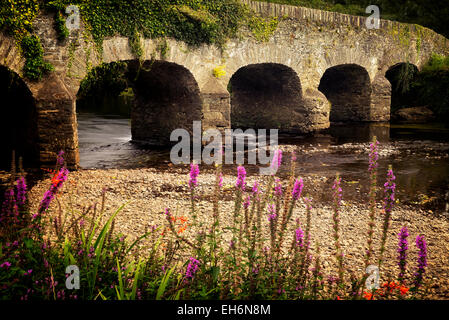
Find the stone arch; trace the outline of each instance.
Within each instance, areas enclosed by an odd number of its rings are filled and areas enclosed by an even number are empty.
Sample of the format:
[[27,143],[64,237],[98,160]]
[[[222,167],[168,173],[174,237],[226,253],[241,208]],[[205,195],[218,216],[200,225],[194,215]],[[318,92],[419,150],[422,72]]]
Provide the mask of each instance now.
[[318,90],[322,92],[331,103],[330,122],[347,122],[370,121],[371,117],[371,103],[372,87],[370,77],[366,69],[360,65],[354,64],[341,64],[327,69],[321,78]]
[[[147,60],[142,63],[136,60],[124,60],[127,64],[125,75],[128,85],[133,89],[134,97],[130,113],[131,123],[131,133],[133,141],[143,142],[152,145],[165,145],[170,144],[170,135],[173,130],[181,128],[193,133],[193,121],[200,121],[202,117],[202,99],[199,87],[192,73],[185,67],[175,63],[159,60]],[[114,60],[108,63],[116,63]]]
[[131,123],[132,139],[136,141],[143,141],[150,144],[157,145],[163,145],[170,144],[170,136],[172,131],[179,128],[186,129],[191,135],[193,132],[193,121],[201,121],[203,114],[203,101],[198,84],[191,72],[187,68],[175,63],[158,60],[156,61],[145,61],[142,66],[138,61],[132,61],[128,63],[129,72],[128,77],[134,81],[133,85],[135,92],[134,104],[131,113]]
[[0,146],[3,154],[8,156],[2,157],[0,169],[10,170],[12,151],[15,151],[16,160],[21,156],[25,167],[34,167],[39,166],[40,162],[38,126],[38,115],[36,106],[36,102],[28,86],[24,81],[17,73],[6,67],[0,65],[0,95],[2,100],[0,114],[1,141]]
[[306,122],[307,112],[304,102],[301,83],[297,73],[291,68],[282,64],[272,63],[261,63],[257,64],[251,64],[240,68],[233,74],[229,82],[229,90],[231,93],[231,126],[243,128],[258,128],[267,129],[276,128],[282,131],[303,131]]
[[391,86],[391,107],[394,109],[402,105],[407,105],[413,102],[414,98],[408,93],[406,93],[410,87],[410,83],[416,76],[419,70],[416,65],[408,62],[399,62],[389,67],[385,74],[385,78],[390,82]]

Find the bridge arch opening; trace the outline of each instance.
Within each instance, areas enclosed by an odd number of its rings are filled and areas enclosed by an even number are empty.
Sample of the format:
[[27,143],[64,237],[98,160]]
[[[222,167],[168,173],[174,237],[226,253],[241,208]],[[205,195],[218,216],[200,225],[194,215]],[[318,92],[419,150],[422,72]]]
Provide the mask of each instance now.
[[0,127],[1,132],[0,149],[5,156],[1,157],[0,170],[10,170],[13,150],[15,151],[15,159],[22,158],[24,167],[38,167],[40,162],[38,131],[37,123],[38,117],[35,101],[32,94],[27,85],[20,77],[17,73],[4,66],[0,66],[0,96],[2,100],[0,114]]
[[392,66],[386,71],[385,76],[391,84],[391,112],[395,111],[399,108],[403,106],[412,106],[416,98],[411,91],[411,85],[415,80],[419,70],[417,66],[413,64],[406,62],[402,62],[396,64]]
[[200,121],[202,118],[202,100],[198,84],[190,71],[184,67],[174,63],[162,61],[146,61],[141,67],[137,61],[133,61],[129,63],[129,76],[133,81],[133,85],[135,92],[135,99],[131,113],[131,119],[132,139],[136,141],[143,141],[149,144],[156,145],[166,145],[170,144],[170,136],[172,131],[179,128],[187,130],[191,135],[193,131],[193,121]]
[[352,122],[369,121],[370,117],[371,98],[372,88],[370,78],[366,69],[356,64],[342,64],[327,69],[322,77],[318,88],[327,98],[331,102],[330,122]]
[[300,79],[295,71],[289,67],[281,64],[269,63],[247,65],[241,68],[234,73],[230,80],[228,89],[231,95],[231,126],[234,128],[245,128],[278,129],[281,131],[299,131],[306,118],[307,114],[304,104]]
[[[81,83],[77,98],[78,141],[81,167],[90,167],[119,166],[127,156],[143,144],[150,147],[165,146],[171,144],[170,137],[172,131],[179,128],[186,129],[191,133],[193,129],[193,121],[200,121],[202,114],[202,101],[198,85],[192,74],[184,67],[176,64],[163,61],[146,61],[142,63],[136,60],[130,60],[103,64],[93,69]],[[139,144],[130,144],[135,141]]]

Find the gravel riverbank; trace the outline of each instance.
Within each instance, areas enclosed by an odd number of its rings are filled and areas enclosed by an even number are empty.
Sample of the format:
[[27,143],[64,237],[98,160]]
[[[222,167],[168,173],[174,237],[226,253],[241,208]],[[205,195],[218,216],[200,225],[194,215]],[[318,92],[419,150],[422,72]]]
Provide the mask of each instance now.
[[[164,209],[168,207],[179,216],[189,216],[190,199],[187,185],[188,177],[188,168],[172,168],[168,170],[142,169],[81,170],[70,173],[68,180],[58,198],[67,211],[70,201],[76,211],[82,211],[82,208],[100,201],[102,190],[106,187],[106,207],[108,214],[112,214],[121,204],[128,203],[117,217],[115,227],[116,232],[122,232],[132,240],[144,233],[146,227],[165,224]],[[385,266],[380,273],[384,281],[390,275],[395,275],[399,272],[396,261],[397,235],[403,225],[407,226],[410,232],[408,269],[413,273],[416,267],[417,251],[414,241],[418,234],[424,234],[428,245],[428,271],[425,278],[433,283],[428,297],[432,299],[449,299],[449,220],[444,216],[436,216],[422,209],[398,204],[393,211],[391,228],[388,237],[385,258]],[[345,201],[345,192],[343,184],[343,207],[341,213],[342,244],[345,255],[346,268],[362,272],[368,222],[368,211],[365,205],[354,201]],[[332,208],[326,201],[314,204],[312,212],[312,222],[311,235],[312,243],[320,241],[324,275],[334,275],[335,258],[333,254]],[[200,220],[207,222],[212,220],[212,206],[209,200],[213,193],[214,174],[212,170],[202,170],[198,180],[201,197],[199,201]],[[220,203],[220,218],[223,226],[232,220],[234,202],[231,197],[235,176],[225,175],[223,199]],[[304,177],[304,194],[308,193],[314,198],[316,192],[331,192],[327,189],[331,182],[328,178],[313,175]],[[51,182],[47,179],[39,182],[30,192],[32,210],[36,210],[42,195]],[[378,251],[382,222],[379,215],[382,206],[379,202],[374,246]],[[301,223],[305,223],[305,207],[302,200],[295,209],[293,219],[299,218]],[[55,214],[57,206],[56,200],[50,208],[49,215]],[[257,177],[249,175],[247,181],[250,186]],[[317,195],[317,199],[323,198]]]

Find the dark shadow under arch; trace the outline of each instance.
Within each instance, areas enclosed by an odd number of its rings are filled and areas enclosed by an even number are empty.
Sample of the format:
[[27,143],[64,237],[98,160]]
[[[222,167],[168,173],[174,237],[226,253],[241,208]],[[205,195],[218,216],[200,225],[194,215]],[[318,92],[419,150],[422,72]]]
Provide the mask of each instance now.
[[15,150],[15,159],[22,158],[24,167],[38,167],[40,163],[38,128],[38,118],[35,101],[30,90],[24,81],[17,74],[6,67],[0,65],[0,107],[0,133],[2,138],[0,144],[0,149],[3,155],[1,158],[0,169],[11,170],[12,151]]
[[131,113],[131,120],[132,136],[133,140],[140,141],[155,145],[164,145],[171,144],[170,140],[170,136],[173,130],[178,129],[186,129],[191,135],[193,132],[193,121],[201,121],[202,117],[202,100],[199,87],[194,77],[190,71],[184,67],[174,63],[162,61],[146,61],[143,65],[139,67],[139,62],[132,60],[129,64],[129,78],[133,80],[133,85],[135,92],[135,98],[133,107]]
[[418,73],[418,69],[416,65],[409,63],[405,62],[401,62],[394,65],[389,68],[385,74],[385,76],[391,84],[391,111],[393,112],[397,109],[402,106],[410,106],[414,104],[416,98],[411,91],[411,85],[416,78]]
[[327,69],[320,80],[319,89],[327,98],[331,102],[330,122],[353,122],[366,121],[370,118],[371,98],[372,88],[369,75],[365,68],[355,64],[342,64]]
[[307,113],[304,105],[300,80],[298,76],[294,70],[282,64],[268,63],[254,64],[240,68],[232,77],[229,84],[229,90],[231,94],[231,126],[234,128],[256,128],[267,129],[276,128],[282,131],[293,131],[298,130],[299,126],[304,123]]

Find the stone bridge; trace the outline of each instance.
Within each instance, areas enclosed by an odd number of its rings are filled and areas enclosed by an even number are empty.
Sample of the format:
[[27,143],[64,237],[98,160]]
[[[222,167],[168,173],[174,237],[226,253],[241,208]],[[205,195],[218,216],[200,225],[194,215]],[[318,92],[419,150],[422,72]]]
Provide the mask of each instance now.
[[[40,15],[35,23],[36,32],[41,37],[46,59],[55,66],[55,70],[39,82],[21,80],[15,96],[1,99],[3,141],[14,131],[14,139],[9,139],[3,149],[16,149],[17,153],[42,165],[53,163],[58,150],[65,149],[68,163],[76,167],[79,161],[76,109],[76,101],[80,83],[90,70],[102,63],[129,61],[129,74],[137,75],[134,85],[136,97],[131,117],[133,139],[165,144],[174,128],[191,129],[193,120],[202,120],[203,128],[277,128],[282,131],[306,133],[330,127],[330,121],[388,121],[390,116],[391,85],[386,76],[387,70],[407,61],[420,69],[432,53],[449,54],[449,43],[446,38],[424,27],[381,20],[380,28],[368,30],[365,26],[366,18],[304,8],[243,0],[255,11],[266,17],[280,17],[280,24],[267,42],[259,42],[249,30],[241,30],[240,38],[229,40],[223,50],[207,45],[193,48],[172,39],[142,39],[143,65],[133,55],[127,38],[119,37],[104,39],[102,50],[96,50],[94,43],[84,32],[83,26],[62,43],[58,41],[51,15]],[[12,38],[0,33],[0,88],[7,86],[6,70],[11,70],[21,77],[24,62]],[[220,66],[226,74],[215,78],[213,70]],[[163,52],[161,45],[168,49]]]

